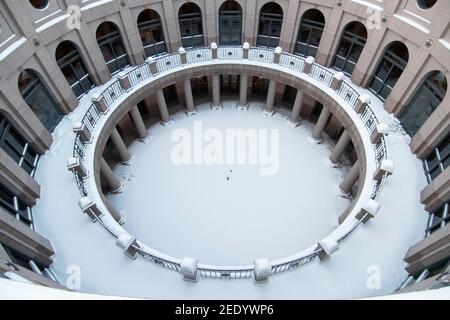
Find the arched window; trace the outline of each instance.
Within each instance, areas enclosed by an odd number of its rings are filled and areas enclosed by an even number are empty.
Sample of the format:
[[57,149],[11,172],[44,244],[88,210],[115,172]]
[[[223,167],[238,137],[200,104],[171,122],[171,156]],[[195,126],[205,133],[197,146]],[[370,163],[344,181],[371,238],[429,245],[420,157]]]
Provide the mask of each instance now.
[[140,13],[137,23],[144,49],[144,53],[146,58],[157,55],[167,53],[166,45],[162,27],[160,18],[157,12],[153,10],[147,9]]
[[119,72],[129,65],[129,61],[128,56],[125,50],[122,40],[118,27],[114,24],[110,22],[104,22],[97,28],[96,36],[97,42],[101,50],[106,63],[111,74],[113,75]]
[[0,114],[0,147],[21,167],[25,170],[28,174],[33,175],[36,167],[38,159],[38,155],[22,136],[2,114]]
[[69,84],[78,98],[80,98],[92,88],[94,87],[94,83],[86,67],[78,49],[72,42],[68,41],[64,41],[58,45],[55,56],[58,64],[61,70]]
[[346,26],[341,37],[340,43],[335,56],[333,63],[333,68],[337,70],[343,71],[346,75],[351,75],[358,61],[367,39],[367,31],[365,27],[362,23],[358,22],[352,22]]
[[219,10],[219,43],[222,45],[240,45],[242,41],[242,10],[240,5],[236,1],[226,0],[221,6]]
[[273,2],[269,2],[262,7],[260,11],[259,20],[259,24],[257,40],[257,46],[272,47],[277,47],[279,44],[282,26],[283,16],[283,12],[281,7],[277,3]]
[[299,31],[296,43],[294,50],[294,53],[303,56],[316,56],[321,39],[324,28],[325,23],[325,19],[322,13],[318,10],[314,9],[310,9],[305,12],[302,16],[300,24]]
[[428,74],[425,79],[419,87],[411,100],[406,107],[404,113],[400,116],[400,120],[407,133],[412,136],[416,134],[429,117],[437,108],[443,100],[447,90],[447,80],[444,74],[439,71],[435,71]]
[[182,42],[182,46],[185,48],[200,47],[204,46],[204,40],[202,22],[202,14],[200,8],[195,4],[190,2],[186,3],[180,7],[178,15],[181,37]]
[[400,77],[408,62],[409,56],[407,47],[403,43],[396,41],[390,44],[389,44],[386,50],[370,83],[369,89],[381,99],[384,100],[388,97],[392,89]]
[[51,132],[61,120],[63,116],[59,105],[55,101],[44,84],[42,82],[39,77],[34,71],[27,69],[20,74],[18,81],[18,87],[20,93],[27,104],[40,120],[46,129]]

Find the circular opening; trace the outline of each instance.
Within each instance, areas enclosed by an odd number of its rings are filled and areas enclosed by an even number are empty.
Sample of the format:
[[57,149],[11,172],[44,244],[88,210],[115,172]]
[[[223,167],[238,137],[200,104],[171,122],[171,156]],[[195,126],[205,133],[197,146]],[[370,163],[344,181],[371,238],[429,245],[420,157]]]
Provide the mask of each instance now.
[[[131,166],[117,165],[112,169],[126,184],[123,193],[107,196],[115,207],[128,213],[126,230],[148,245],[173,257],[193,256],[209,264],[232,265],[245,265],[260,257],[276,259],[291,255],[306,248],[332,232],[337,224],[337,214],[344,205],[349,206],[351,201],[337,196],[335,189],[344,173],[341,168],[330,168],[325,160],[331,151],[328,143],[316,144],[310,141],[312,126],[306,125],[295,128],[285,125],[287,114],[280,110],[277,116],[263,118],[260,113],[262,105],[253,103],[247,112],[236,111],[235,101],[225,102],[221,112],[211,111],[209,104],[200,105],[194,118],[185,116],[183,111],[173,115],[174,122],[170,127],[152,126],[152,143],[147,145],[137,141],[128,146],[135,159]],[[247,134],[254,133],[252,139],[248,138],[245,149],[246,159],[230,158],[227,151],[238,140],[230,138],[242,131]],[[250,160],[253,146],[264,156]],[[184,140],[172,140],[180,134]],[[174,154],[181,156],[186,162],[181,162]],[[192,158],[183,158],[191,151]]]
[[417,0],[417,5],[418,3],[419,8],[424,9],[428,9],[432,7],[436,4],[437,0]]
[[30,4],[37,9],[44,9],[48,6],[49,0],[30,0]]

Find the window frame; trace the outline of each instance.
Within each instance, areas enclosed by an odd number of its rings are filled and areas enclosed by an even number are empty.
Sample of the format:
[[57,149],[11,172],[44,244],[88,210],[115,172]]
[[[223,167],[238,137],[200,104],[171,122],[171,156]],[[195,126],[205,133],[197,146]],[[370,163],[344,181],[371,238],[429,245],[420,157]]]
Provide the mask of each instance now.
[[[365,38],[348,30],[344,30],[340,39],[340,41],[333,59],[332,68],[342,72],[348,76],[351,76],[364,48],[367,41],[367,37]],[[350,43],[350,44],[346,51],[345,56],[338,55],[341,47],[344,42],[344,40]],[[355,47],[360,49],[360,53],[356,62],[351,61],[350,58]],[[336,64],[337,58],[343,60],[343,67],[339,68]],[[347,64],[352,64],[352,73],[347,72]]]
[[[0,114],[0,147],[23,169],[31,176],[33,177],[36,171],[37,166],[39,159],[39,155],[32,147],[14,127],[4,116]],[[30,157],[35,159],[30,161]],[[26,169],[29,167],[31,170]],[[15,154],[11,154],[12,151]]]
[[[69,85],[77,97],[77,99],[80,99],[93,88],[95,87],[95,85],[87,67],[83,60],[81,55],[78,49],[71,43],[70,44],[74,50],[57,60],[57,63],[66,80],[68,81]],[[72,77],[77,80],[71,84],[68,79],[64,74],[63,70],[67,67],[70,71]],[[74,65],[79,62],[82,67],[85,74],[80,77],[77,72]],[[77,90],[74,88],[79,88],[82,93],[77,96]],[[89,87],[85,85],[87,79],[91,85]]]
[[[106,64],[111,75],[115,75],[131,65],[129,59],[128,54],[124,45],[120,32],[114,24],[111,25],[116,29],[104,35],[96,38],[99,47],[101,51],[104,58]],[[112,54],[112,58],[107,62],[106,58],[104,53],[103,55],[104,49],[108,49],[108,51]],[[119,44],[123,51],[123,54],[117,53],[115,44]],[[126,61],[125,65],[122,65],[122,61]]]
[[[167,54],[167,48],[164,33],[163,26],[159,17],[154,19],[142,21],[143,22],[138,22],[138,29],[140,34],[141,40],[144,50],[144,56],[145,58]],[[162,41],[155,41],[153,31],[159,29]],[[150,42],[144,42],[142,35],[144,32],[149,34]],[[147,54],[151,51],[155,52],[153,55]],[[143,14],[144,12],[140,13]]]
[[[30,228],[30,229],[34,230],[34,224],[33,213],[32,208],[28,206],[24,203],[15,195],[7,188],[0,183],[0,206],[4,211],[8,213],[12,216],[18,221],[24,224]],[[6,196],[10,198],[10,202],[6,197]]]

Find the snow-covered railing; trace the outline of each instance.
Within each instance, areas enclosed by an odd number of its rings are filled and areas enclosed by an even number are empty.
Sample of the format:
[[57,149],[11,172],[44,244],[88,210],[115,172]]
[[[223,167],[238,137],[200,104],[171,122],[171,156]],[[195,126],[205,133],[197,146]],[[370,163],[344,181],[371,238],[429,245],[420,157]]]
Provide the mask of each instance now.
[[280,59],[280,65],[287,68],[292,69],[299,72],[303,72],[304,68],[304,58],[300,57],[296,55],[284,53],[282,55]]
[[354,108],[356,105],[359,95],[355,89],[349,84],[347,82],[343,81],[339,90],[338,89],[338,94],[349,104]]
[[269,63],[273,63],[274,57],[274,52],[272,49],[260,48],[251,48],[249,52],[249,56],[248,59],[252,61],[256,61]]
[[147,63],[143,65],[138,67],[127,73],[130,82],[130,86],[132,87],[151,77],[152,75],[149,68],[148,69]]
[[286,261],[278,261],[272,262],[272,273],[275,274],[295,269],[307,263],[312,261],[317,257],[321,250],[316,250],[312,253],[298,258],[293,259],[289,259]]
[[251,278],[253,274],[254,266],[252,265],[245,266],[239,267],[219,267],[215,266],[199,265],[198,270],[199,276],[202,278],[228,279],[242,279]]
[[314,64],[311,71],[310,76],[314,79],[324,84],[325,86],[330,87],[333,78],[333,74],[330,71],[323,67],[317,64]]
[[218,59],[242,59],[243,57],[243,52],[242,47],[219,47],[218,50]]
[[213,58],[212,57],[211,49],[207,48],[202,48],[198,49],[192,49],[187,51],[187,63],[196,63],[205,61],[209,61]]
[[[335,74],[329,70],[315,63],[311,57],[307,59],[287,53],[282,53],[281,48],[274,49],[262,48],[250,48],[247,43],[242,47],[218,47],[214,44],[209,48],[197,48],[186,51],[183,49],[176,53],[148,59],[146,63],[120,76],[104,89],[102,93],[93,98],[93,103],[87,111],[81,122],[77,127],[73,155],[80,163],[84,164],[87,149],[98,122],[106,114],[108,109],[114,106],[115,101],[131,89],[158,74],[168,72],[185,64],[198,63],[216,59],[221,60],[242,59],[269,64],[277,63],[282,67],[292,70],[300,75],[306,73],[322,85],[328,88],[333,88],[346,104],[355,110],[361,102],[361,97],[351,84],[342,79],[337,79]],[[136,241],[126,249],[158,265],[168,269],[183,273],[186,269],[195,271],[195,277],[208,278],[238,279],[249,278],[253,275],[258,279],[265,278],[260,275],[265,273],[275,274],[294,269],[312,261],[317,257],[323,258],[336,250],[331,243],[318,243],[317,247],[308,249],[292,257],[269,262],[263,267],[254,265],[229,267],[213,266],[191,263],[190,267],[183,264],[182,260],[170,257],[153,250],[146,250],[145,246]],[[364,102],[364,108],[360,111],[356,110],[370,135],[376,133],[379,122],[374,112],[369,106],[370,102]],[[380,168],[382,162],[388,158],[385,138],[382,134],[380,139],[373,143],[376,167]],[[365,213],[345,230],[336,241],[336,245],[344,240],[371,214]],[[73,169],[78,189],[83,197],[88,196],[86,181],[79,171]],[[389,173],[385,173],[382,178],[375,181],[371,199],[378,200]],[[101,215],[95,218],[116,240],[121,236],[105,222]],[[308,71],[305,64],[309,64]]]
[[117,99],[119,97],[126,91],[121,85],[118,80],[114,82],[104,90],[102,95],[107,107],[110,108],[112,105]]
[[176,53],[173,53],[158,59],[156,59],[158,71],[161,72],[165,72],[163,71],[169,70],[175,67],[181,66],[181,62],[180,55]]

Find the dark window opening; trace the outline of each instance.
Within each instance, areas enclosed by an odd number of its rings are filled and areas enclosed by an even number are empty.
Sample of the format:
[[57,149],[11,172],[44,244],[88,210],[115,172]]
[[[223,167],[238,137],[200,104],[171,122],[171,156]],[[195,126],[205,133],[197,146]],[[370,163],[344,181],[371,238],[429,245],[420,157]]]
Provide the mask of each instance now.
[[167,53],[167,49],[162,26],[160,18],[157,12],[147,9],[140,14],[138,18],[138,27],[141,39],[144,49],[144,54],[145,58],[159,55]]
[[337,70],[341,71],[348,75],[352,74],[355,67],[364,48],[367,38],[367,31],[364,25],[358,22],[353,22],[347,25],[341,37],[340,43],[336,52],[332,67]]
[[78,49],[76,48],[74,44],[68,41],[65,41],[58,45],[56,52],[56,59],[59,66],[66,79],[77,97],[79,99],[91,89],[94,87],[94,83],[87,69]]
[[409,57],[408,50],[403,43],[396,41],[388,46],[383,55],[376,71],[369,85],[369,89],[382,100],[386,100],[398,80],[406,67]]
[[435,110],[436,110],[443,100],[447,90],[447,81],[445,75],[441,72],[437,71],[431,73],[422,83],[407,106],[399,118],[405,130],[410,136],[414,136]]
[[120,32],[117,26],[110,22],[103,22],[98,28],[96,34],[96,39],[111,75],[113,75],[121,71],[130,65],[127,53],[123,44],[121,37]]
[[241,45],[242,33],[242,10],[240,6],[236,1],[231,1],[229,0],[224,2],[221,6],[219,10],[219,41],[220,45]]
[[305,12],[302,16],[300,24],[299,32],[297,38],[296,44],[294,49],[294,53],[305,57],[310,56],[315,57],[317,53],[323,32],[325,23],[325,19],[322,13],[318,10],[314,9],[310,9]]
[[201,47],[204,46],[204,40],[202,22],[202,14],[200,8],[196,4],[192,3],[184,3],[179,10],[178,16],[180,31],[181,35],[182,45],[185,48]]

